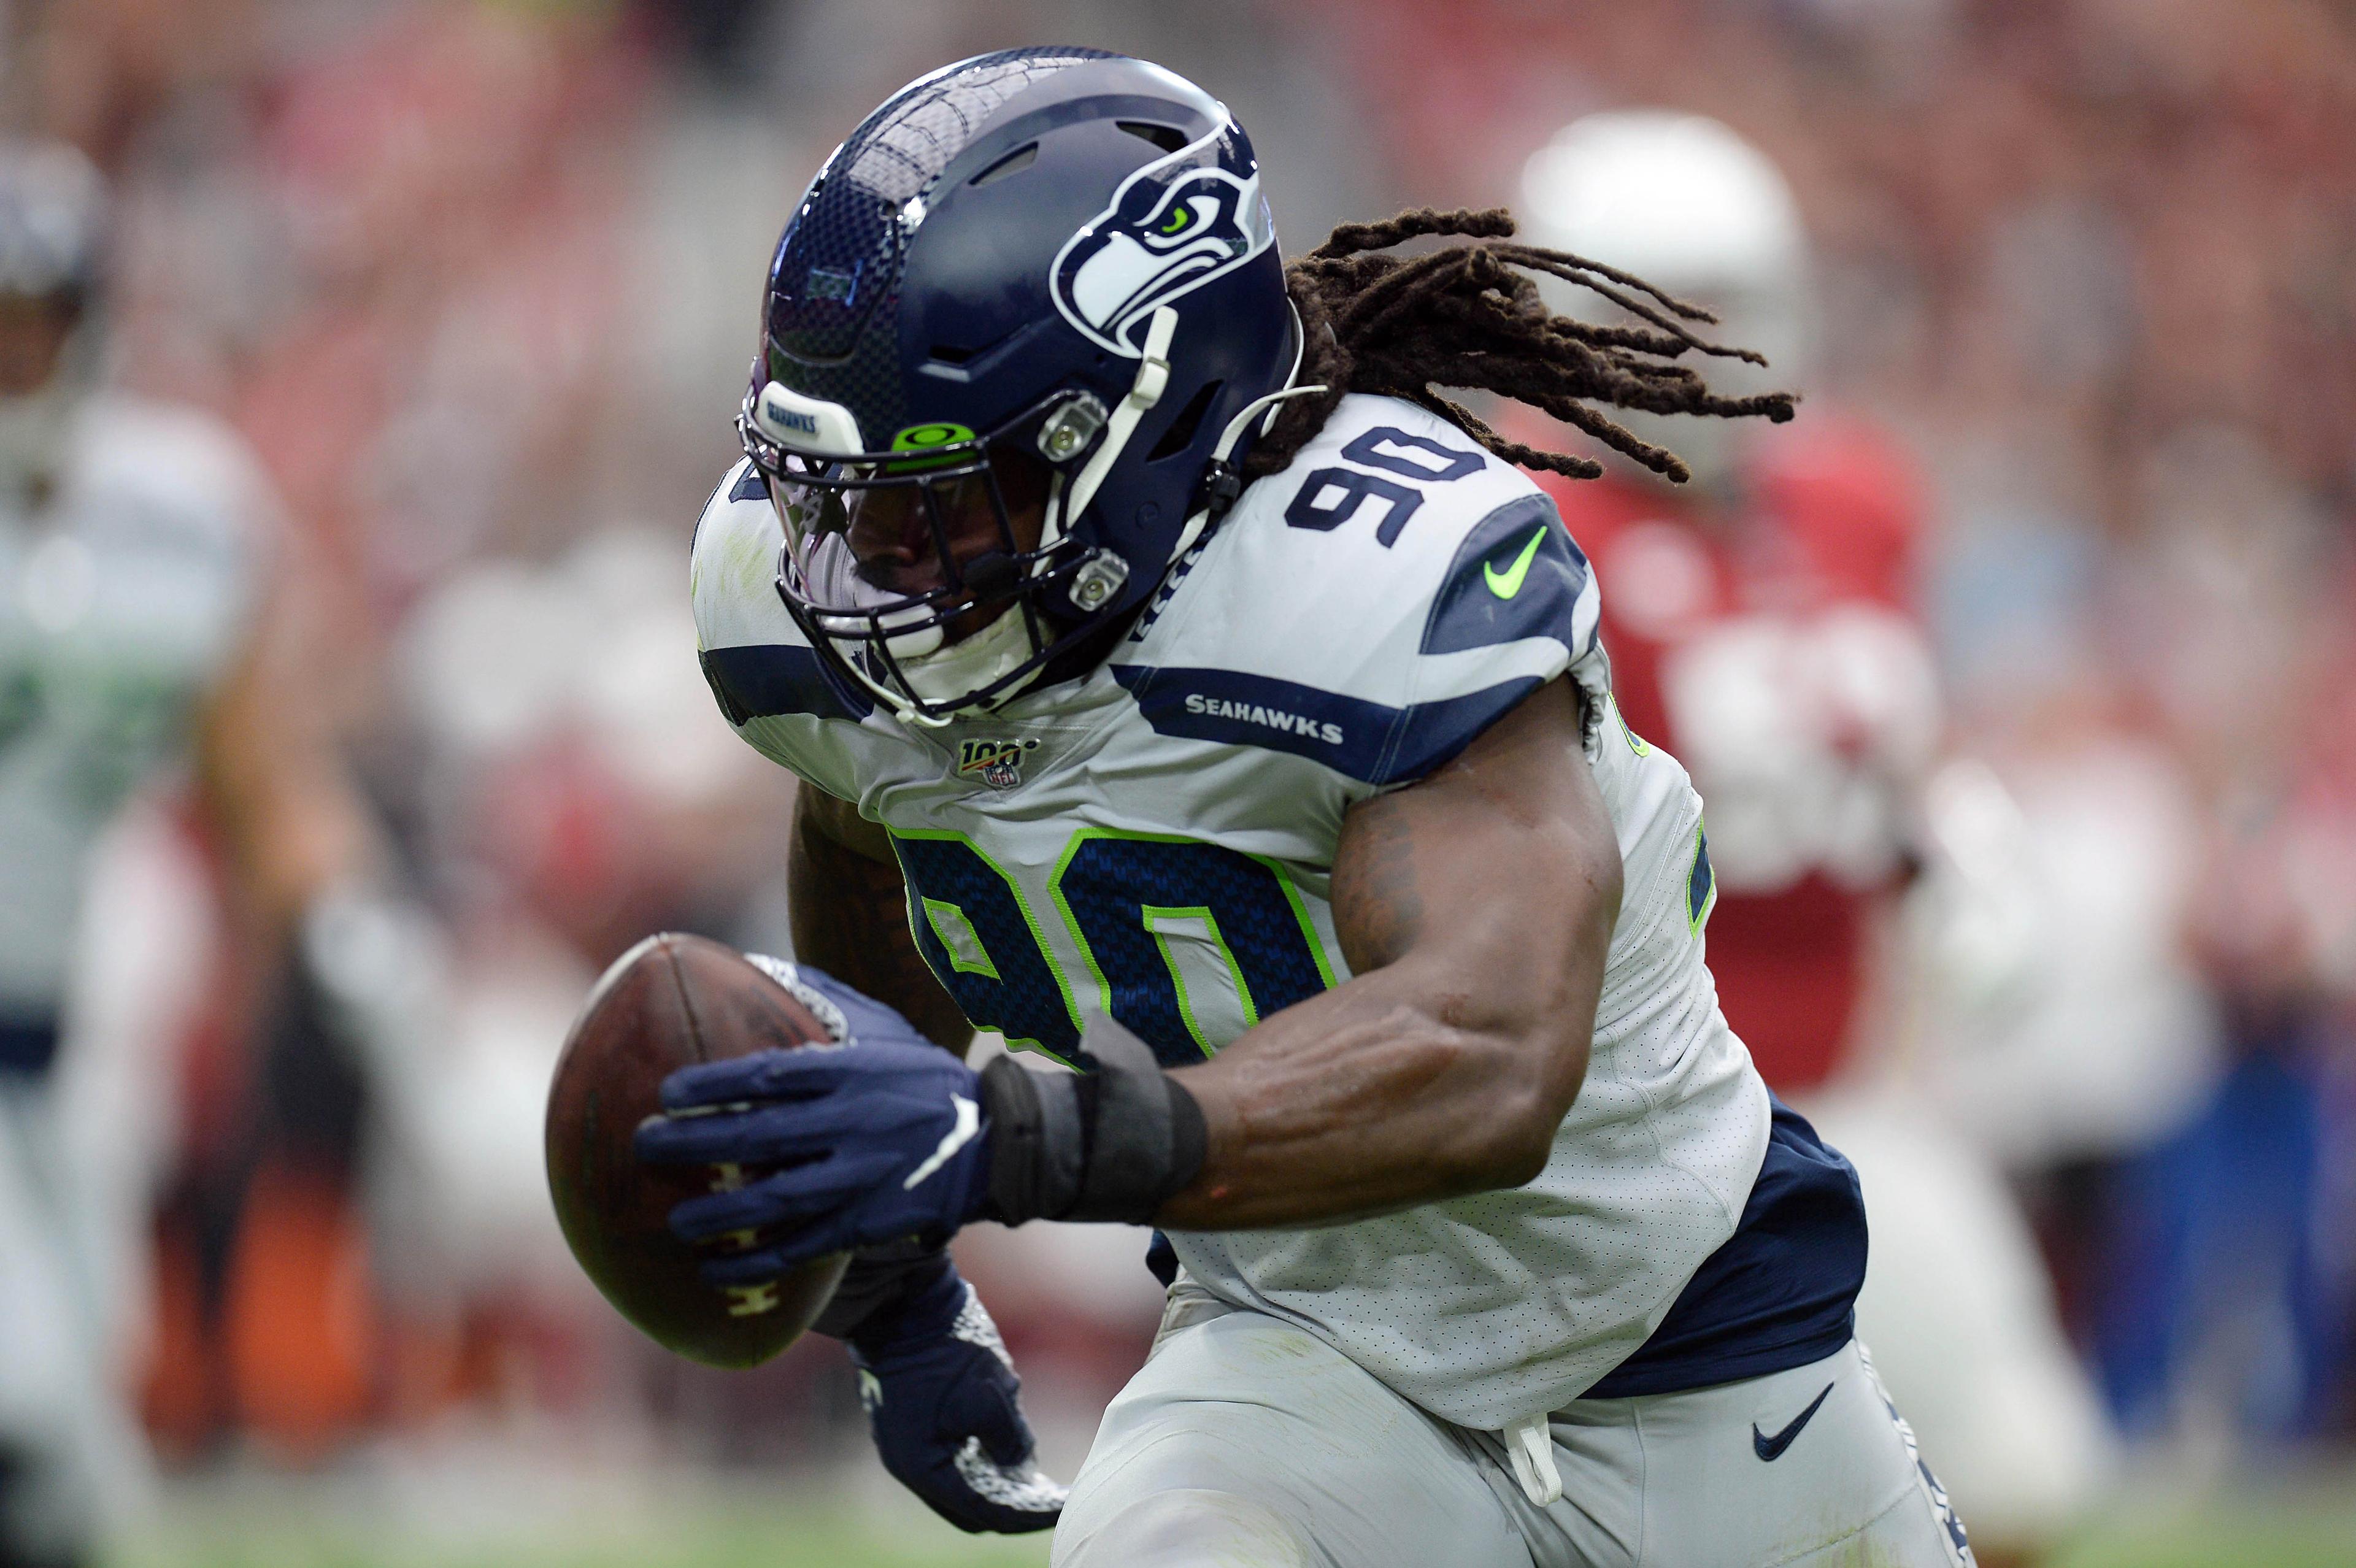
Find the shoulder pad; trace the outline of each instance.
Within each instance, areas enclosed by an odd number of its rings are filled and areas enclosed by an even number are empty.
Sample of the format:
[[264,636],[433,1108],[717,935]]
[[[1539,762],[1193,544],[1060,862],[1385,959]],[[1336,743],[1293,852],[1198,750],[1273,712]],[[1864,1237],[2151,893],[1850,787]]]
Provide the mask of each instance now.
[[738,729],[757,719],[792,713],[855,720],[865,717],[873,704],[828,669],[786,611],[775,586],[783,534],[760,477],[749,461],[740,461],[714,491],[698,523],[691,550],[691,592],[703,670],[724,716]]
[[1438,768],[1536,687],[1569,670],[1597,696],[1609,685],[1596,635],[1601,603],[1587,560],[1537,485],[1452,425],[1399,400],[1351,396],[1287,470],[1252,485],[1154,621],[1116,657],[1115,671],[1162,731],[1297,752],[1376,786],[1410,782]]

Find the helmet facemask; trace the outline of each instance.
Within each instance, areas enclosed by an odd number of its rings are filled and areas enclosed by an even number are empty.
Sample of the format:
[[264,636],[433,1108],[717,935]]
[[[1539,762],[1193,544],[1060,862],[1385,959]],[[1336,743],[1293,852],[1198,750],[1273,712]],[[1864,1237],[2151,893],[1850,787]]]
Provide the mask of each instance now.
[[[1101,401],[1085,392],[1058,390],[980,436],[956,426],[919,427],[917,441],[904,432],[897,450],[837,456],[796,449],[763,414],[758,390],[748,394],[737,424],[744,447],[763,476],[785,538],[776,585],[782,602],[811,645],[843,675],[888,703],[905,721],[938,725],[962,710],[993,706],[1021,692],[1060,654],[1097,630],[1128,571],[1118,557],[1084,546],[1065,524],[1063,505],[1107,421]],[[877,581],[854,555],[850,538],[861,503],[888,490],[905,492],[922,521],[939,568],[937,586],[905,592]],[[1019,464],[1037,476],[1008,493]]]

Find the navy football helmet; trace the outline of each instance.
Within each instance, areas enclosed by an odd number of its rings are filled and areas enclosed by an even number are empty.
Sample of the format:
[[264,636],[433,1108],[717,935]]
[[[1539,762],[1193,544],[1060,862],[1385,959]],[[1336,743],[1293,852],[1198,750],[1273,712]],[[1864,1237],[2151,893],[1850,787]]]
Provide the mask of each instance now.
[[62,340],[37,384],[0,387],[0,491],[32,492],[47,487],[64,452],[68,424],[80,402],[100,383],[101,298],[108,236],[107,196],[100,174],[80,153],[65,144],[0,139],[0,298],[39,305],[62,328]]
[[[821,656],[909,721],[932,724],[1019,694],[1054,660],[1138,608],[1237,490],[1234,464],[1298,369],[1299,337],[1250,143],[1223,106],[1186,80],[1147,62],[1092,49],[1034,48],[982,55],[921,78],[884,102],[826,160],[782,234],[766,288],[764,343],[737,424],[746,451],[766,479],[787,538],[776,585],[787,609]],[[942,570],[937,588],[894,592],[862,576],[845,534],[862,491],[905,486],[903,504],[921,506]],[[985,501],[997,520],[995,546],[956,559],[947,515]],[[1038,539],[1020,538],[1001,480],[1019,468],[1044,510]],[[971,635],[951,640],[952,623],[995,615]]]

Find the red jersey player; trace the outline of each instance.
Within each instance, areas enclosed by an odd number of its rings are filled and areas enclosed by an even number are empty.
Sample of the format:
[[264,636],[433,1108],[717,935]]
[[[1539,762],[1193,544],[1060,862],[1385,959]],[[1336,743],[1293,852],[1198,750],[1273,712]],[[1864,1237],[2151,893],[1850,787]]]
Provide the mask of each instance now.
[[1869,429],[1821,421],[1749,447],[1714,491],[1689,497],[1639,480],[1546,481],[1570,530],[1614,591],[1602,620],[1620,709],[1631,731],[1679,757],[1703,795],[1719,901],[1710,919],[1710,957],[1722,1008],[1772,1087],[1788,1095],[1814,1089],[1837,1072],[1862,1019],[1877,904],[1909,876],[1912,800],[1939,738],[1939,708],[1932,656],[1912,603],[1920,509],[1906,464]]
[[[1578,483],[1540,475],[1610,592],[1602,628],[1623,720],[1636,736],[1662,745],[1685,763],[1704,800],[1718,898],[1708,947],[1722,1008],[1772,1087],[1789,1097],[1834,1078],[1864,1024],[1878,905],[1909,878],[1912,808],[1942,728],[1933,657],[1913,605],[1922,507],[1907,461],[1872,429],[1813,410],[1762,440],[1714,432],[1678,449],[1695,471],[1683,487],[1618,476]],[[1608,256],[1719,312],[1730,339],[1762,346],[1783,384],[1805,378],[1809,332],[1805,240],[1790,192],[1772,162],[1723,126],[1693,116],[1627,112],[1578,121],[1529,161],[1523,210],[1537,240]]]
[[[2090,1387],[2062,1340],[2033,1243],[1997,1171],[1895,1072],[1873,1072],[1898,1012],[1875,1001],[1909,974],[1890,913],[1916,872],[1925,785],[1940,753],[1943,725],[1933,656],[1914,601],[1924,516],[1910,465],[1880,433],[1812,404],[1787,427],[1676,432],[1693,479],[1682,487],[1616,475],[1577,483],[1539,475],[1608,592],[1601,623],[1621,716],[1633,737],[1676,755],[1702,796],[1716,888],[1707,948],[1721,1008],[1771,1086],[1815,1117],[1859,1169],[1873,1242],[1858,1326],[1969,1517],[1982,1563],[2026,1563],[2061,1532],[2097,1483],[2110,1445]],[[1751,387],[1714,368],[1713,387],[1734,395],[1808,381],[1810,327],[1806,242],[1791,193],[1772,163],[1721,124],[1687,115],[1638,112],[1596,114],[1570,124],[1528,162],[1521,212],[1535,242],[1603,257],[1719,313],[1725,340],[1759,346],[1772,363]],[[1642,435],[1658,416],[1618,415]],[[1949,857],[1919,857],[1950,874]]]

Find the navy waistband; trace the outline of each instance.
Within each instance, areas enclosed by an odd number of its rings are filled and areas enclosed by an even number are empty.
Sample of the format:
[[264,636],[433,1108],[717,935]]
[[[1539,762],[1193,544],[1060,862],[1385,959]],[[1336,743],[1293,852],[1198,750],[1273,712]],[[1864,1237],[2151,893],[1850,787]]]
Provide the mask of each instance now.
[[1736,1231],[1696,1272],[1650,1339],[1588,1392],[1586,1398],[1616,1398],[1672,1392],[1740,1381],[1812,1363],[1839,1349],[1854,1334],[1854,1301],[1864,1278],[1867,1255],[1866,1218],[1858,1175],[1844,1157],[1823,1142],[1804,1118],[1775,1101],[1768,1150]]

